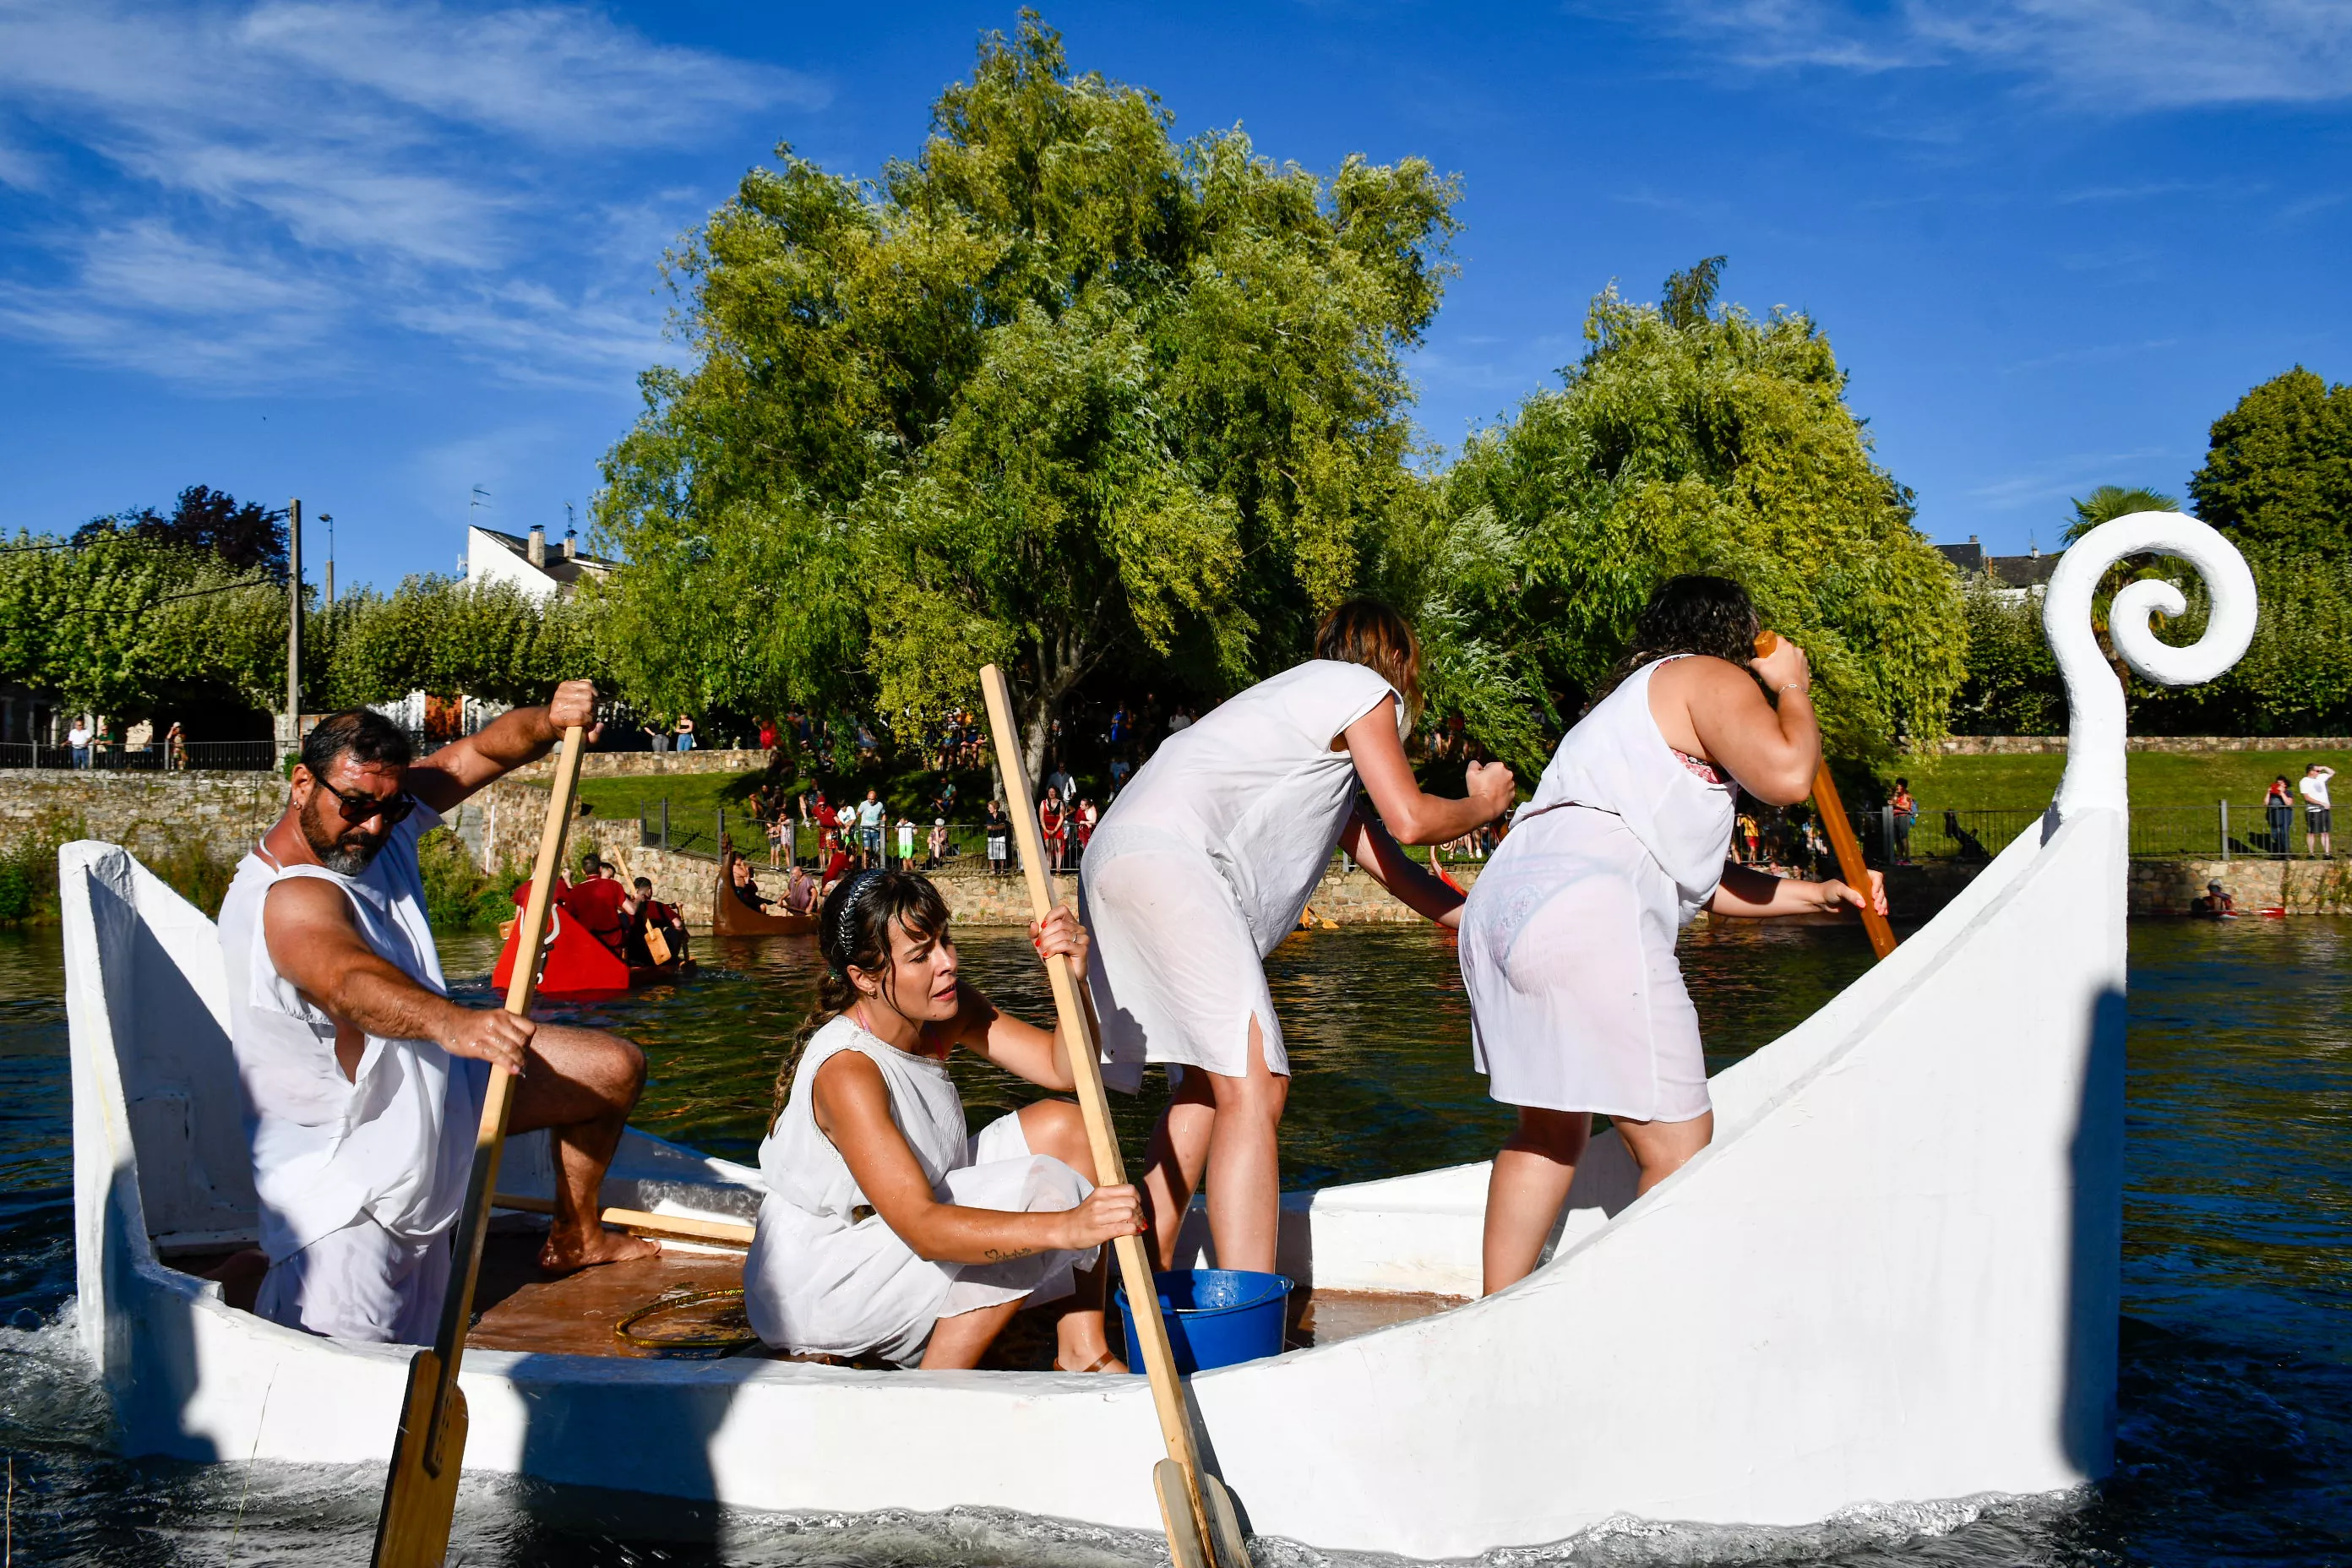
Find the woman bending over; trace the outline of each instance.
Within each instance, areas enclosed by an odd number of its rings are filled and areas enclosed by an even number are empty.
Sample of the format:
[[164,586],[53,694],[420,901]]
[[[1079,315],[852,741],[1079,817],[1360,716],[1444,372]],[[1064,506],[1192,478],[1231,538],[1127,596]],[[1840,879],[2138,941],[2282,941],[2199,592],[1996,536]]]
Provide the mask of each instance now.
[[[1484,1242],[1485,1289],[1490,1294],[1530,1273],[1566,1197],[1595,1112],[1610,1116],[1639,1166],[1643,1193],[1680,1167],[1712,1138],[1712,1116],[1696,1019],[1674,952],[1678,928],[1700,911],[1755,918],[1859,907],[1865,895],[1840,882],[1784,879],[1727,861],[1738,788],[1774,806],[1808,796],[1822,752],[1805,655],[1785,637],[1769,656],[1753,658],[1759,620],[1746,591],[1723,578],[1683,575],[1660,586],[1639,619],[1635,650],[1568,734],[1463,908],[1459,960],[1473,1013],[1474,1057],[1496,1100],[1518,1107],[1518,1126],[1493,1163]],[[1882,879],[1873,872],[1870,896],[1884,909]]]
[[[830,970],[803,1046],[778,1081],[779,1110],[759,1153],[766,1195],[745,1269],[750,1323],[768,1345],[799,1353],[866,1354],[929,1368],[971,1368],[1017,1310],[1061,1302],[1056,1366],[1068,1371],[1123,1371],[1104,1338],[1099,1243],[1144,1229],[1139,1195],[1132,1186],[1097,1187],[1078,1108],[1063,1100],[1036,1101],[967,1137],[964,1109],[946,1060],[961,1046],[1044,1088],[1067,1090],[1074,1081],[1060,1037],[1004,1016],[960,977],[945,906],[930,881],[911,872],[873,869],[849,877],[826,899],[820,914],[819,948]],[[1087,939],[1070,910],[1059,909],[1032,930],[1040,955],[1063,954],[1083,968]]]
[[1172,1267],[1180,1221],[1206,1167],[1209,1224],[1220,1268],[1267,1271],[1275,1268],[1279,1214],[1277,1136],[1290,1071],[1262,961],[1294,929],[1337,846],[1418,913],[1452,926],[1462,898],[1398,847],[1451,841],[1501,815],[1514,800],[1511,773],[1500,764],[1469,767],[1466,800],[1433,797],[1421,791],[1402,744],[1419,706],[1417,646],[1405,622],[1385,604],[1360,599],[1337,607],[1318,629],[1313,658],[1242,692],[1169,737],[1103,815],[1080,868],[1081,909],[1095,943],[1089,982],[1103,1032],[1107,1081],[1133,1093],[1146,1061],[1171,1064],[1171,1101],[1152,1142],[1147,1179],[1161,1268]]

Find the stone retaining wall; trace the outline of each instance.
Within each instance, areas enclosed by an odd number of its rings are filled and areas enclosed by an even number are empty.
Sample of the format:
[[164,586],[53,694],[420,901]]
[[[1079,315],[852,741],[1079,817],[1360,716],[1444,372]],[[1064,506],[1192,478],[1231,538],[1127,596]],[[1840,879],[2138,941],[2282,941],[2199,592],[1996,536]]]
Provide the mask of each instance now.
[[[2132,736],[2126,739],[2127,751],[2165,753],[2260,752],[2352,751],[2352,737],[2194,737]],[[2064,753],[2068,738],[2061,736],[1947,736],[1937,748],[1943,755],[1998,755]]]
[[[597,778],[681,773],[737,773],[765,768],[772,753],[761,749],[716,749],[677,752],[590,752],[582,763],[582,777]],[[556,754],[552,754],[507,775],[509,779],[545,784],[551,780]]]
[[85,835],[123,845],[145,856],[199,844],[218,858],[233,860],[242,856],[283,809],[288,784],[274,773],[253,772],[126,773],[95,770],[0,769],[0,843],[13,842],[51,824],[79,823]]

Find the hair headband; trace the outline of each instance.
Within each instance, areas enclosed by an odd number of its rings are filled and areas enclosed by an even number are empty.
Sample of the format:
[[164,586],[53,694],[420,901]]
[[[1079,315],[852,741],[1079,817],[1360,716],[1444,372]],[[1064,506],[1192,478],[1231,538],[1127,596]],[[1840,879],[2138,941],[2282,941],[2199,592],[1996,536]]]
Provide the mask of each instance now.
[[835,918],[835,948],[843,956],[835,969],[845,975],[850,956],[854,952],[854,922],[857,905],[884,873],[877,868],[868,868],[855,872],[845,885],[839,910]]

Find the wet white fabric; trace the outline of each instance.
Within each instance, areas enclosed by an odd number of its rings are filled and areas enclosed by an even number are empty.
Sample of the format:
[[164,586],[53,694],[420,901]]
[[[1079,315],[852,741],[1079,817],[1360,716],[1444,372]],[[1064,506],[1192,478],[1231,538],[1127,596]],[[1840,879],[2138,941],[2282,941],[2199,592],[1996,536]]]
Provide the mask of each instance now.
[[[268,889],[292,877],[326,880],[345,892],[364,942],[424,988],[446,994],[425,911],[415,841],[440,819],[422,806],[396,826],[366,870],[353,878],[313,866],[277,867],[255,852],[243,858],[217,922],[229,986],[230,1031],[251,1142],[261,1245],[276,1273],[299,1252],[365,1217],[402,1247],[433,1244],[449,1229],[462,1199],[487,1070],[483,1063],[454,1061],[436,1042],[367,1037],[355,1075],[347,1081],[336,1058],[332,1020],[274,969],[260,928]],[[313,1258],[266,1294],[290,1313],[277,1321],[299,1323],[303,1289],[328,1289],[340,1299],[365,1300],[374,1286],[363,1280],[322,1284],[337,1268],[375,1268],[364,1247],[338,1244],[331,1258]]]
[[254,1309],[262,1318],[333,1339],[413,1344],[432,1342],[450,1272],[451,1248],[446,1232],[421,1241],[403,1240],[365,1216],[319,1238],[267,1270]]
[[1352,723],[1397,693],[1379,672],[1353,663],[1313,659],[1242,692],[1165,741],[1104,814],[1080,868],[1080,911],[1092,938],[1088,979],[1102,1027],[1106,1082],[1133,1093],[1147,1062],[1183,1064],[1237,1078],[1245,1074],[1248,1023],[1257,1017],[1268,1068],[1286,1074],[1288,1063],[1263,975],[1262,958],[1295,929],[1348,820],[1359,784],[1351,755],[1331,744]]
[[944,1062],[894,1048],[844,1016],[830,1021],[813,1037],[796,1069],[784,1109],[760,1149],[760,1165],[766,1188],[745,1270],[747,1315],[763,1342],[796,1352],[855,1355],[871,1352],[905,1365],[917,1362],[937,1320],[1025,1297],[1035,1306],[1073,1293],[1072,1270],[1091,1266],[1100,1249],[1054,1250],[989,1266],[933,1261],[920,1258],[877,1215],[838,1151],[815,1123],[812,1095],[816,1070],[841,1050],[856,1050],[877,1063],[890,1092],[892,1115],[940,1202],[1017,1213],[1074,1208],[1092,1192],[1092,1184],[1059,1159],[1032,1153],[1014,1112],[967,1138],[963,1106]]
[[1474,886],[1463,911],[1458,954],[1473,1016],[1474,1061],[1499,1102],[1559,1110],[1591,1110],[1637,1121],[1688,1121],[1710,1109],[1697,1023],[1673,951],[1678,929],[1714,896],[1735,816],[1731,785],[1705,777],[1664,741],[1647,703],[1652,664],[1634,673],[1564,737],[1535,795]]

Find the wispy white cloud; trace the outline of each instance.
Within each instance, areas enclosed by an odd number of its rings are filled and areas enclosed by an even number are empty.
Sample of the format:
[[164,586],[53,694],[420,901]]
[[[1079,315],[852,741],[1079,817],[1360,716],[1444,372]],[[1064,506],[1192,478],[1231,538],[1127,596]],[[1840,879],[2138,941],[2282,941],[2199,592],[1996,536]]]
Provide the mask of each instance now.
[[2352,8],[2336,0],[1899,0],[1891,8],[1824,0],[1673,0],[1644,16],[1707,39],[1728,62],[1749,70],[1815,67],[1871,74],[1963,65],[2007,73],[2056,101],[2105,110],[2139,110],[2212,104],[2326,102],[2352,97]]
[[23,193],[5,212],[10,259],[0,263],[0,331],[91,362],[226,385],[284,378],[288,363],[328,367],[336,354],[289,355],[389,327],[433,336],[519,380],[610,379],[615,365],[640,366],[660,353],[660,307],[648,291],[658,250],[712,198],[654,173],[667,153],[827,100],[822,83],[793,71],[652,41],[592,9],[548,4],[463,13],[426,0],[154,6],[0,0],[0,100],[11,116],[0,150],[0,183]]
[[2159,447],[2145,447],[2126,451],[2071,454],[2048,459],[2029,468],[1973,488],[1965,492],[1966,497],[1993,510],[2012,510],[2084,494],[2102,484],[2148,485],[2161,491],[2179,489],[2179,479],[2163,480],[2164,473],[2186,474],[2197,460],[2196,455]]

